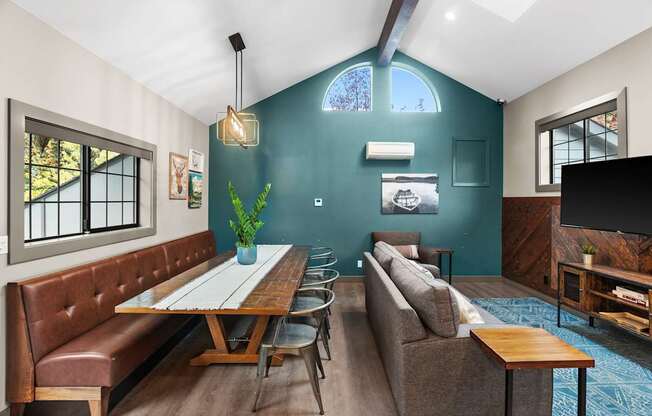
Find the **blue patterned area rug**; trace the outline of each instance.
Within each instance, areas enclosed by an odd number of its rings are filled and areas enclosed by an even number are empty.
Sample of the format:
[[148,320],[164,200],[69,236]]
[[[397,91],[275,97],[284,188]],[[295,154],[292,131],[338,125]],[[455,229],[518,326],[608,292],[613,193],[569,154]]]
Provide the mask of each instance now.
[[[537,298],[499,298],[473,299],[474,303],[480,306],[504,322],[511,324],[543,328],[593,357],[596,362],[596,367],[587,371],[587,414],[591,416],[615,415],[620,416],[652,416],[652,344],[645,342],[616,329],[601,327],[591,328],[586,321],[570,313],[562,311],[562,328],[556,327],[556,307]],[[573,416],[577,414],[577,369],[555,369],[554,374],[554,387],[553,416]]]

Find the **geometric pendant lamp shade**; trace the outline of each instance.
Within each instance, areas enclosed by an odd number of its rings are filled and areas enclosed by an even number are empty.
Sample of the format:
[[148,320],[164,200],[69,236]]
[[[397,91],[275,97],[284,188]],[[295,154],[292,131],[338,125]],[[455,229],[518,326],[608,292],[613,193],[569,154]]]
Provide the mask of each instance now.
[[230,119],[226,113],[219,113],[217,117],[225,116],[217,122],[217,138],[227,146],[240,146],[245,148],[258,146],[259,142],[259,123],[254,113],[237,113],[238,118],[242,125],[245,133],[241,136],[230,134],[233,132],[227,127],[231,124]]

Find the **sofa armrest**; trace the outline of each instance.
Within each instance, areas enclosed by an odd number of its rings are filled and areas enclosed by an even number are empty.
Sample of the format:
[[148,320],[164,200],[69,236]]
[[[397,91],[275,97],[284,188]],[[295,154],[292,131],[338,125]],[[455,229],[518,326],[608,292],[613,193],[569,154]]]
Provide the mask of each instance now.
[[409,304],[384,270],[369,252],[364,252],[364,268],[366,277],[365,284],[365,300],[368,318],[379,335],[393,343],[400,344],[426,338],[427,333],[417,313]]
[[26,403],[34,401],[35,381],[34,364],[28,330],[21,288],[18,283],[8,283],[6,289],[7,326],[6,331],[6,352],[7,356],[6,365],[6,400],[11,403]]
[[[401,357],[402,368],[398,372],[401,376],[399,391],[393,392],[401,415],[412,416],[431,414],[433,403],[437,403],[438,414],[474,416],[504,414],[505,382],[505,370],[472,339],[467,337],[445,338],[430,334],[428,338],[403,345]],[[550,415],[552,411],[552,370],[519,370],[514,376],[514,414],[526,414],[530,416],[539,416]]]
[[441,254],[451,254],[454,250],[447,248],[437,248],[433,247],[419,246],[418,250],[419,260],[422,263],[434,265],[439,267],[439,263]]

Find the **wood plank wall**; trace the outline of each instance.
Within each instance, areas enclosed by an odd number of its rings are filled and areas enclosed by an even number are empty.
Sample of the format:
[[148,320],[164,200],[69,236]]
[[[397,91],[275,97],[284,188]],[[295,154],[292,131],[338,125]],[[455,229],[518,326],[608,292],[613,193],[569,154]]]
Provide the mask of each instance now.
[[633,271],[652,273],[652,238],[635,235],[564,227],[560,227],[560,197],[507,197],[503,199],[502,246],[502,270],[505,277],[552,296],[556,295],[557,262],[562,260],[569,261],[582,261],[580,245],[589,242],[596,246],[599,251],[594,262]]
[[552,206],[559,203],[559,198],[539,197],[512,197],[503,199],[502,228],[502,273],[505,277],[552,296],[553,292],[549,284],[550,276],[552,228],[551,230]]

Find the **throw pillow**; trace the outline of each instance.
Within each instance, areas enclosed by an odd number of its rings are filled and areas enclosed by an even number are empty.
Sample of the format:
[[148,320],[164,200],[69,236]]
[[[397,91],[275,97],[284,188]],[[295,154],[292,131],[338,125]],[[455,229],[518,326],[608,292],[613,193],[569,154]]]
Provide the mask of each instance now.
[[403,257],[399,251],[395,248],[387,243],[382,241],[378,241],[374,246],[373,254],[374,258],[378,261],[383,269],[387,272],[389,272],[391,262],[394,257]]
[[410,261],[401,257],[396,257],[391,261],[390,272],[390,277],[407,301],[415,310],[426,326],[437,335],[444,337],[456,337],[460,320],[458,305],[454,296],[451,292],[448,284],[442,280],[424,276]]
[[419,260],[418,247],[417,245],[395,245],[394,248],[402,254],[405,258],[415,260]]
[[456,300],[459,310],[460,319],[460,323],[475,324],[480,324],[485,323],[484,319],[480,314],[475,306],[461,293],[456,289],[454,287],[450,287],[450,291],[454,296]]
[[410,264],[414,266],[415,270],[415,272],[423,274],[424,279],[425,278],[434,278],[433,274],[432,274],[428,268],[424,267],[424,265],[413,260],[409,260]]
[[432,265],[433,264],[422,263],[418,263],[419,265],[427,270],[432,274],[434,278],[441,278],[441,272],[438,266]]

